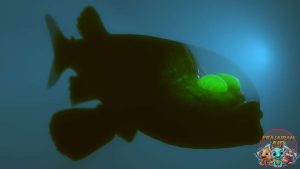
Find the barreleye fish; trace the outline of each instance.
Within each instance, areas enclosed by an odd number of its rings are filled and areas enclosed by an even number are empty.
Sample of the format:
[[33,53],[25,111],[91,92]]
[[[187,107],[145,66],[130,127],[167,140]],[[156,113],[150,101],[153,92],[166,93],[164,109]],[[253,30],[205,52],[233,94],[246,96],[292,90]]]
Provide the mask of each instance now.
[[129,142],[133,141],[137,132],[141,132],[164,143],[186,148],[199,149],[210,149],[232,147],[258,143],[264,133],[260,123],[262,116],[259,101],[247,101],[241,89],[239,79],[233,75],[225,73],[205,74],[200,72],[201,64],[197,64],[193,54],[188,45],[171,40],[155,37],[130,34],[112,34],[107,31],[99,16],[93,7],[89,6],[84,9],[78,19],[77,27],[81,35],[80,39],[66,38],[53,18],[49,14],[45,17],[54,50],[54,61],[47,86],[53,87],[63,72],[68,69],[74,70],[76,74],[70,78],[70,98],[72,105],[98,99],[102,103],[94,108],[72,108],[60,111],[54,114],[50,123],[50,132],[55,145],[60,152],[74,160],[79,160],[86,157],[96,150],[112,140],[116,135]]

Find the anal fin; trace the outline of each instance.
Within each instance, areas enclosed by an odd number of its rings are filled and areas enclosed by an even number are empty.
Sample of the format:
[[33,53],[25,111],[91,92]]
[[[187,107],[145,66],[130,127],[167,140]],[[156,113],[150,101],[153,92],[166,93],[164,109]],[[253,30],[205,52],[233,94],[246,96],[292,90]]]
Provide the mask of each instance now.
[[132,142],[135,137],[135,136],[137,132],[137,130],[131,128],[127,128],[123,127],[125,128],[119,128],[117,134],[119,136],[128,142]]

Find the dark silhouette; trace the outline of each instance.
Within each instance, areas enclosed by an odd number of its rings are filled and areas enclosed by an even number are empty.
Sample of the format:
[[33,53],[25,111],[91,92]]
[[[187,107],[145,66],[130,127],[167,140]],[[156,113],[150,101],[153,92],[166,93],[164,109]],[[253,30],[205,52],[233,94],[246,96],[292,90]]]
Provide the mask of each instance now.
[[240,92],[236,92],[233,98],[228,101],[222,101],[211,99],[197,86],[198,68],[192,54],[184,44],[169,40],[153,37],[137,35],[110,34],[106,31],[100,18],[92,7],[86,7],[78,19],[78,28],[83,39],[66,39],[51,16],[47,15],[46,20],[53,44],[55,57],[53,66],[49,81],[49,87],[53,86],[65,69],[72,69],[78,74],[70,78],[70,97],[73,104],[97,99],[103,103],[95,108],[74,108],[57,112],[53,117],[50,124],[50,131],[55,144],[59,151],[74,160],[82,159],[100,147],[107,143],[116,135],[129,142],[133,140],[138,130],[165,143],[183,147],[199,149],[221,148],[253,144],[259,141],[263,133],[260,123],[262,115],[258,101],[246,102],[244,98]]

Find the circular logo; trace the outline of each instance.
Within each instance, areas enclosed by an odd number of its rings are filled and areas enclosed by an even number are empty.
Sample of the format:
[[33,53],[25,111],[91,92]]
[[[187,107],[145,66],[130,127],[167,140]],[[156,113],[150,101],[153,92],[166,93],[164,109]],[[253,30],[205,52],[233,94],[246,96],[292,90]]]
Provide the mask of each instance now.
[[298,145],[297,141],[295,137],[292,133],[287,130],[283,129],[271,129],[265,133],[258,145],[258,150],[255,154],[259,162],[259,165],[264,166],[270,167],[281,168],[286,167],[290,165],[295,165],[297,159],[299,155],[298,152]]

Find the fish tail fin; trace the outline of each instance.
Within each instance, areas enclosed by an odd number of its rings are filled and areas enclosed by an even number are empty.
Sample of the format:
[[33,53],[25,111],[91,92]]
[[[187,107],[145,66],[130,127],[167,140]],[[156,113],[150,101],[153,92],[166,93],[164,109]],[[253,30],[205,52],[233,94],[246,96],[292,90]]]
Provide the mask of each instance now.
[[70,52],[66,52],[66,45],[68,45],[68,41],[63,34],[60,29],[58,25],[52,16],[48,15],[46,15],[45,18],[46,24],[49,32],[53,47],[54,51],[54,60],[49,77],[48,84],[48,86],[49,88],[53,86],[58,80],[60,76],[67,67],[68,63],[67,65],[66,58],[67,58],[69,54],[68,53]]
[[50,123],[50,132],[55,145],[60,152],[65,155],[74,160],[78,160],[82,159],[110,141],[114,137],[115,133],[115,128],[111,123],[110,117],[107,116],[105,112],[100,112],[99,109],[77,108],[73,109],[70,109],[59,112],[54,115]]

